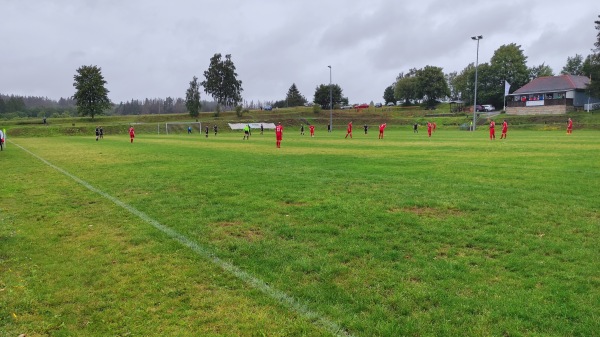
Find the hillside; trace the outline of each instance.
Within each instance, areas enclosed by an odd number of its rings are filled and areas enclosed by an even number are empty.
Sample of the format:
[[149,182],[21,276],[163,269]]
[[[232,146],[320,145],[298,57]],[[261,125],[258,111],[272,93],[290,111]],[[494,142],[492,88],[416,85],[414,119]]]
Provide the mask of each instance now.
[[[435,121],[439,128],[457,129],[470,123],[472,115],[463,113],[450,115],[448,106],[443,104],[436,110],[424,110],[419,107],[397,107],[371,108],[358,111],[354,110],[325,110],[315,113],[312,108],[303,107],[278,109],[273,111],[252,110],[239,117],[233,112],[223,112],[216,118],[213,113],[203,113],[197,120],[211,126],[216,124],[221,131],[229,131],[227,123],[252,122],[280,122],[287,127],[313,124],[325,128],[332,117],[334,129],[344,128],[350,120],[357,126],[368,125],[373,126],[386,122],[390,127],[417,124],[423,125],[430,121]],[[154,133],[164,129],[164,123],[194,121],[188,114],[148,114],[146,115],[110,116],[99,116],[93,119],[88,117],[62,118],[49,118],[45,126],[40,118],[24,118],[5,120],[0,120],[0,127],[5,129],[12,137],[92,134],[96,126],[101,125],[108,134],[125,134],[130,124],[135,124],[137,132],[147,132]],[[517,116],[501,114],[490,117],[498,121],[506,119],[511,128],[539,130],[556,130],[564,127],[568,118],[572,118],[576,129],[591,129],[600,130],[600,111],[591,112],[578,112],[562,115]],[[486,125],[489,118],[484,115],[478,120],[478,125]]]

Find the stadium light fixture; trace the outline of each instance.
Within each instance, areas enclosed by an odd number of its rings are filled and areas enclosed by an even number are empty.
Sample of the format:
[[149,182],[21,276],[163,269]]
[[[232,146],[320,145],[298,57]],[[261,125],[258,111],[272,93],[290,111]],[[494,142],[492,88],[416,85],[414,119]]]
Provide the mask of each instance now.
[[477,99],[477,91],[478,71],[478,60],[479,44],[479,40],[483,38],[482,34],[477,36],[471,36],[472,40],[476,40],[477,42],[476,67],[475,79],[474,94],[473,115],[473,124],[472,131],[475,131],[476,125]]
[[329,85],[330,97],[330,126],[329,131],[332,131],[333,126],[332,119],[332,80],[332,68],[330,64],[328,67],[330,71],[330,81]]

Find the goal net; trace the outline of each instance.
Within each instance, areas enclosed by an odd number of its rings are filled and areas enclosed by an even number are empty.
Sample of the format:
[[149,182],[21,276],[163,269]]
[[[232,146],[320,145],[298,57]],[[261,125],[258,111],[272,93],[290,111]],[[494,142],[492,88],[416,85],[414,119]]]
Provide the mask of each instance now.
[[165,124],[165,130],[166,134],[176,134],[197,133],[202,133],[202,127],[201,122],[169,122]]

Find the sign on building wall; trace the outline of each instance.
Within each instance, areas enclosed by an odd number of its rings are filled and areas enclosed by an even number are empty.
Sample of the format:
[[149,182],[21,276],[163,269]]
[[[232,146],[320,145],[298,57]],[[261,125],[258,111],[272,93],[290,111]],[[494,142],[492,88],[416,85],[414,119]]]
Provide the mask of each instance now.
[[544,101],[543,100],[539,100],[537,101],[526,101],[526,106],[542,106],[544,105]]

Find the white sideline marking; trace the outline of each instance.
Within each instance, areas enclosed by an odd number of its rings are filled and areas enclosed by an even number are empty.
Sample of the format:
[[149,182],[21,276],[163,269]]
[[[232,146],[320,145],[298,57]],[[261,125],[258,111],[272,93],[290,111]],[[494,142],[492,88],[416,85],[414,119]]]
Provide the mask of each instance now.
[[63,169],[51,163],[28,150],[16,143],[12,142],[15,145],[52,168],[67,176],[88,189],[104,197],[119,206],[127,210],[181,244],[189,248],[200,256],[205,258],[217,266],[230,273],[252,287],[259,290],[288,308],[307,319],[314,325],[324,328],[329,332],[336,336],[352,337],[352,335],[344,330],[336,323],[323,316],[318,313],[311,310],[299,300],[281,291],[270,286],[265,282],[255,277],[236,266],[215,256],[213,252],[191,240],[174,230],[164,225],[153,219],[146,214],[95,187],[83,180]]

